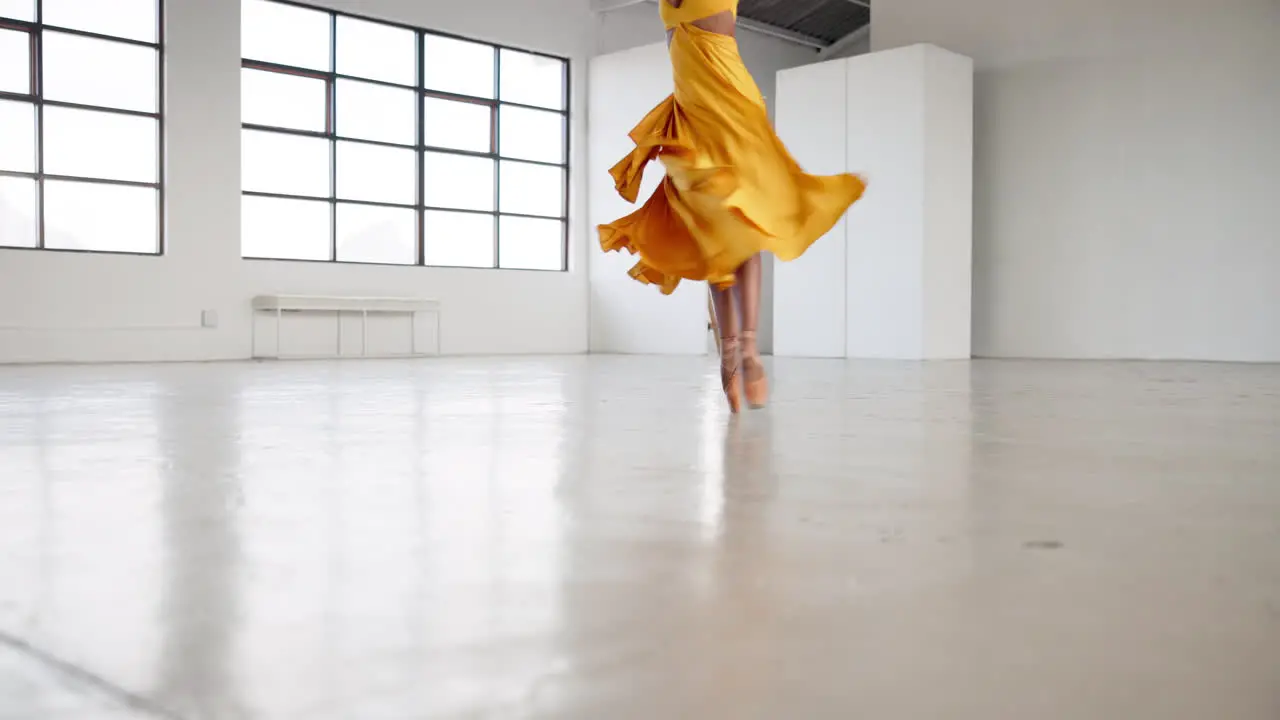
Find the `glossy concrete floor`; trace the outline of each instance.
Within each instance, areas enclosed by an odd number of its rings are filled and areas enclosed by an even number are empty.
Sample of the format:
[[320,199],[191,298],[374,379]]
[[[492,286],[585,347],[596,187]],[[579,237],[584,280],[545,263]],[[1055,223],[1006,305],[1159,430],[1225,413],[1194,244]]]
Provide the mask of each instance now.
[[0,720],[392,720],[494,718],[618,719],[1273,720],[1280,717],[1280,368],[1263,366],[981,362],[933,365],[777,360],[775,405],[731,421],[722,408],[714,366],[701,359],[595,357],[0,369]]

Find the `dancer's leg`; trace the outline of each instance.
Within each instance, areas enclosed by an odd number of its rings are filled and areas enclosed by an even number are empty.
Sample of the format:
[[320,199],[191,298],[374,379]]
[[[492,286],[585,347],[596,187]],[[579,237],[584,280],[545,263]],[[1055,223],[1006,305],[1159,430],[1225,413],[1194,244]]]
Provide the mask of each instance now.
[[719,340],[722,385],[732,412],[738,412],[741,404],[741,392],[738,374],[739,361],[739,319],[735,304],[733,289],[720,290],[712,286],[710,290],[715,313]]
[[756,254],[740,266],[736,271],[736,281],[735,288],[739,297],[739,306],[741,310],[741,327],[743,334],[743,351],[745,356],[758,357],[755,335],[758,330],[762,276],[762,255]]
[[760,311],[762,276],[762,255],[756,254],[736,270],[736,286],[739,297],[742,319],[742,351],[747,400],[752,407],[762,407],[767,401],[767,383],[764,367],[760,359],[757,335]]

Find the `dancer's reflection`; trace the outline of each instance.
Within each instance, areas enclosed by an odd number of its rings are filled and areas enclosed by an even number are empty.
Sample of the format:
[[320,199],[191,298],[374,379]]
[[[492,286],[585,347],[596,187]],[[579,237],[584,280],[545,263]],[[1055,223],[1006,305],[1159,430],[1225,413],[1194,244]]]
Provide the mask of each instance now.
[[723,448],[724,488],[726,505],[736,501],[768,502],[772,500],[777,489],[777,482],[774,459],[774,428],[779,416],[775,416],[734,419],[729,422],[725,431]]
[[713,568],[716,584],[715,603],[708,614],[710,621],[704,650],[708,655],[708,676],[700,702],[721,717],[762,717],[761,710],[771,705],[784,601],[780,586],[780,550],[775,535],[780,517],[776,499],[778,485],[773,457],[774,416],[759,415],[729,422],[723,441],[723,497],[722,532]]

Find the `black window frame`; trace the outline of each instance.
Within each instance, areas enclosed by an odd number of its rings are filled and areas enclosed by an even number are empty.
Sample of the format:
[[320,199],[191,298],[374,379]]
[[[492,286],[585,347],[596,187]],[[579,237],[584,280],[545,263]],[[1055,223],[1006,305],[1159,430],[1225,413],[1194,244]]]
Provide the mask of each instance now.
[[[0,170],[0,177],[14,177],[37,181],[37,243],[36,247],[0,245],[0,251],[30,251],[158,257],[166,254],[166,110],[165,0],[153,0],[156,6],[156,41],[152,42],[47,24],[43,20],[45,0],[34,0],[35,20],[29,21],[0,16],[0,29],[24,32],[29,35],[30,93],[26,94],[0,91],[0,100],[30,103],[35,107],[36,163],[34,172]],[[157,75],[156,111],[148,112],[44,99],[43,74],[43,38],[46,31],[156,50]],[[146,182],[52,174],[44,172],[45,154],[44,111],[46,107],[91,111],[157,120],[157,155],[156,182]],[[51,248],[46,246],[45,180],[153,189],[157,191],[157,245],[154,251],[71,248]]]
[[[295,0],[261,0],[329,15],[329,69],[324,71],[243,57],[242,49],[241,70],[263,71],[322,80],[326,83],[325,132],[241,122],[241,132],[254,131],[327,140],[329,144],[329,192],[327,197],[247,190],[241,185],[241,196],[329,203],[329,257],[325,259],[288,258],[248,255],[241,246],[241,256],[245,260],[504,271],[509,272],[567,272],[569,267],[572,137],[572,60],[565,56],[492,42],[366,15],[319,7]],[[339,17],[410,31],[415,34],[416,80],[412,86],[337,72],[338,24]],[[415,92],[415,141],[413,145],[344,136],[336,132],[337,84],[343,80]],[[339,198],[337,148],[339,142],[415,151],[416,201],[412,204]],[[414,210],[416,231],[415,261],[402,263],[338,259],[338,205],[354,205]],[[424,152],[493,160],[494,166],[494,210],[433,206],[425,204]],[[489,98],[434,90],[425,87],[426,55],[425,38],[438,37],[485,46],[493,51],[494,73],[493,96]],[[427,264],[424,213],[432,211],[481,215],[493,218],[493,266]],[[426,145],[425,140],[424,100],[430,98],[489,106],[491,138],[489,153]],[[501,155],[500,119],[503,106],[559,114],[563,120],[563,156],[558,164]],[[501,208],[502,161],[557,168],[563,173],[562,206],[558,216],[503,212]],[[560,61],[563,74],[561,109],[502,100],[502,54],[503,50]],[[502,221],[504,217],[552,220],[561,223],[560,266],[554,269],[501,267]]]

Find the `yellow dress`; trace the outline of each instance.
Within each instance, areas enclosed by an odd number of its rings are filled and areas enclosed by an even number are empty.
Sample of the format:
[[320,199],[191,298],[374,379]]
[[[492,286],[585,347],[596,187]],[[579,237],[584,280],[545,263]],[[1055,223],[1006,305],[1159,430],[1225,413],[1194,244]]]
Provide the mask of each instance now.
[[864,182],[855,175],[815,176],[804,173],[772,129],[762,95],[742,61],[735,38],[697,28],[692,22],[729,10],[737,13],[737,0],[685,0],[677,10],[666,0],[660,0],[662,19],[672,35],[669,49],[676,91],[651,111],[629,134],[637,147],[611,170],[618,193],[630,203],[637,200],[645,165],[657,157],[668,174],[653,196],[635,213],[598,228],[601,246],[606,251],[627,250],[640,258],[629,274],[639,281],[655,285],[669,295],[682,279],[708,282],[722,288],[734,284],[734,270],[760,251],[769,251],[785,262],[797,258],[830,229],[865,190]]

